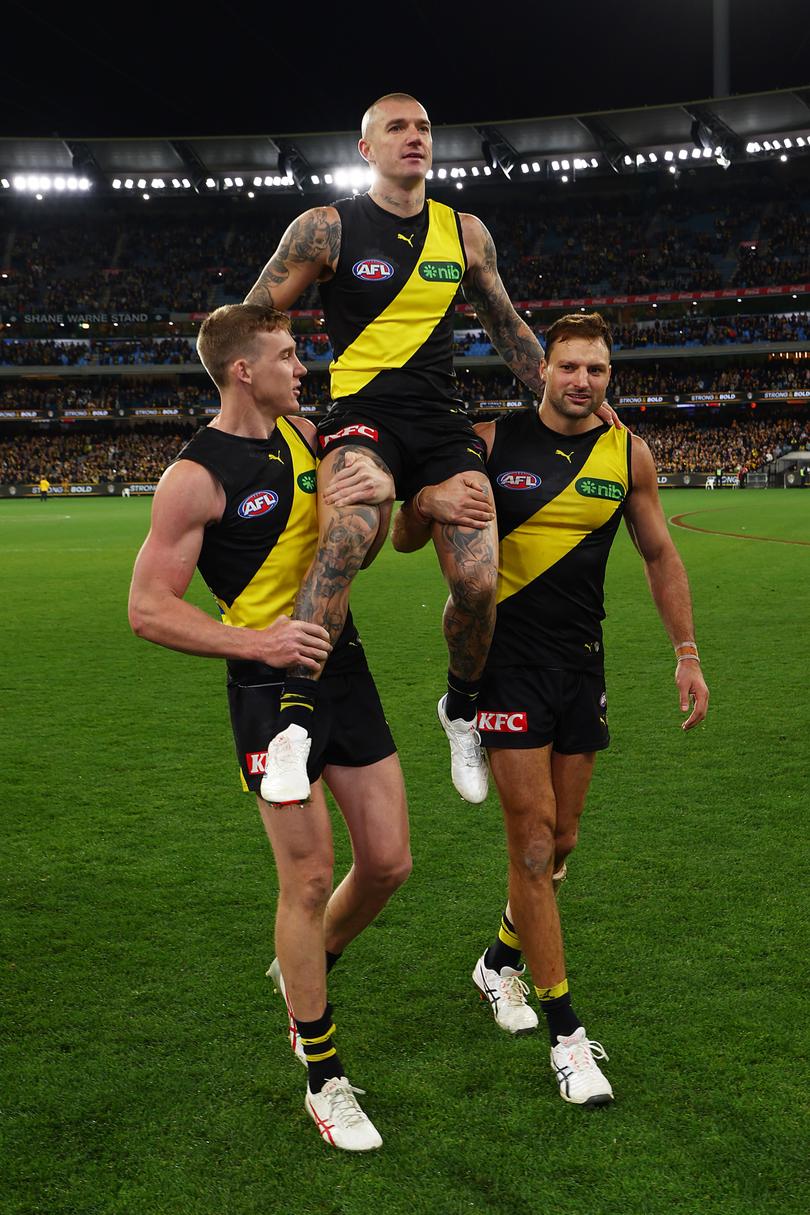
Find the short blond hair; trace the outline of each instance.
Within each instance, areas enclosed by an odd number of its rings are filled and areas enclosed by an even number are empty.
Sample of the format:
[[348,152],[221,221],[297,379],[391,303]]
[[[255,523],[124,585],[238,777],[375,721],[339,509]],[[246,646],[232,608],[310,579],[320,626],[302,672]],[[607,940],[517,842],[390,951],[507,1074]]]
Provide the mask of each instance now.
[[361,137],[366,140],[368,129],[375,116],[374,112],[378,106],[387,101],[394,100],[412,101],[423,109],[425,108],[420,101],[410,94],[402,92],[393,92],[380,97],[369,106],[363,116],[361,127]]
[[227,368],[234,359],[252,354],[252,347],[258,333],[281,331],[291,332],[291,322],[287,314],[269,306],[254,304],[232,304],[219,307],[206,318],[201,327],[197,339],[197,349],[201,362],[217,387],[222,388],[227,385]]

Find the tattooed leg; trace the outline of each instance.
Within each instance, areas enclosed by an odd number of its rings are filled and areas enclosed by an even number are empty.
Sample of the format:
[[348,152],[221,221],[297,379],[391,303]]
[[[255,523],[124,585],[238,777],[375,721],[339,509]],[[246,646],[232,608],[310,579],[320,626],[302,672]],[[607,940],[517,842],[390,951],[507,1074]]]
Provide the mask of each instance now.
[[[433,538],[442,570],[450,590],[443,620],[444,634],[448,649],[450,671],[464,681],[481,679],[495,624],[497,573],[497,529],[494,519],[484,530],[468,528],[453,524],[435,524],[433,530]],[[491,497],[491,491],[487,478],[480,473],[480,483]]]
[[[318,472],[319,545],[316,555],[303,581],[297,597],[293,613],[294,618],[320,624],[328,630],[333,646],[340,635],[346,620],[351,583],[376,537],[380,521],[380,506],[365,504],[336,507],[323,503],[323,494],[332,477],[346,466],[346,458],[349,452],[362,452],[363,456],[371,456],[380,466],[385,467],[379,457],[363,448],[346,445],[328,454],[321,463]],[[292,677],[313,678],[312,672],[296,666],[286,673]]]

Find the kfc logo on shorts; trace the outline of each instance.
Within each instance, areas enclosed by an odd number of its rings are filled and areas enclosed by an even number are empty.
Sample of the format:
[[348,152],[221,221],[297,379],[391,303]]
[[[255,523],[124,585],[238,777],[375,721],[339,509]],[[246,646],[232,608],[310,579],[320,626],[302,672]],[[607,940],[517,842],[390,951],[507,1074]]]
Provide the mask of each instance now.
[[511,490],[530,490],[538,488],[541,484],[541,478],[533,473],[525,471],[507,471],[498,476],[497,481],[498,486]]
[[267,750],[256,753],[246,753],[245,758],[246,763],[245,765],[249,776],[264,775],[267,756]]
[[388,279],[394,275],[394,267],[388,261],[367,258],[356,262],[352,268],[353,275],[362,281],[375,282],[380,282]]
[[271,490],[253,492],[241,502],[238,508],[238,515],[244,519],[253,519],[265,515],[276,507],[279,499],[277,494]]
[[370,439],[375,442],[378,441],[378,432],[376,429],[363,424],[352,424],[337,431],[330,435],[320,436],[319,441],[322,448],[325,448],[329,443],[338,438],[349,436],[361,436]]
[[495,732],[527,732],[528,728],[526,711],[512,712],[498,711],[494,712],[480,711],[477,718],[477,727],[478,731]]

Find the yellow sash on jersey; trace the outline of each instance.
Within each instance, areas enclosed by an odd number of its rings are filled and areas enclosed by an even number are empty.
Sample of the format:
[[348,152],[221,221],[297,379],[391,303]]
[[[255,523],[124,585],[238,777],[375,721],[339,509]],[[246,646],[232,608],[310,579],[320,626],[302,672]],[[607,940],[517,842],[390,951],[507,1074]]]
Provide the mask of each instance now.
[[428,281],[419,274],[419,264],[431,261],[454,261],[466,270],[466,261],[457,226],[455,211],[443,204],[428,199],[429,221],[425,244],[409,279],[391,303],[361,331],[357,337],[330,366],[332,400],[356,394],[383,370],[399,368],[407,363],[430,336],[454,299],[459,283]]
[[589,534],[607,523],[623,501],[582,495],[576,488],[577,482],[587,478],[615,482],[621,485],[626,495],[629,485],[626,431],[611,428],[598,439],[581,470],[559,494],[502,540],[500,545],[497,602],[502,602],[536,579],[573,549]]
[[299,432],[285,418],[279,418],[277,424],[287,444],[287,452],[282,453],[284,461],[292,461],[291,489],[293,500],[286,527],[254,576],[230,606],[217,598],[224,623],[240,627],[265,628],[281,614],[291,614],[299,587],[316,551],[318,534],[316,493],[303,491],[297,479],[304,471],[314,474],[315,458],[308,450]]

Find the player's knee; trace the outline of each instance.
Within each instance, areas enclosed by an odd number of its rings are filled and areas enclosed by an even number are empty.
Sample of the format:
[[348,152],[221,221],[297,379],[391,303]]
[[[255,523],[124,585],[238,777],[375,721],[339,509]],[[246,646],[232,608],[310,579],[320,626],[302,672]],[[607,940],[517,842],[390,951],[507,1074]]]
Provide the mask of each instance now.
[[361,868],[358,876],[365,885],[374,886],[378,891],[391,894],[404,884],[412,872],[413,864],[411,850],[407,847],[397,852],[371,858],[367,866]]
[[307,916],[316,916],[324,912],[332,891],[333,877],[331,865],[319,864],[298,872],[294,877],[287,881],[280,880],[280,893],[285,902],[294,905]]
[[520,877],[525,881],[533,883],[548,879],[551,874],[555,858],[555,841],[553,831],[544,825],[538,828],[513,854],[513,864],[517,867]]
[[494,563],[482,562],[471,562],[455,572],[450,579],[450,591],[453,602],[457,607],[479,616],[495,609],[497,585],[497,569]]
[[578,840],[578,825],[574,825],[573,827],[558,831],[555,837],[555,868],[559,868],[559,866],[574,849]]

